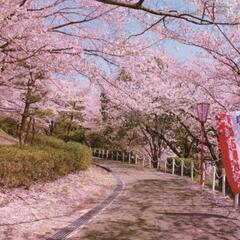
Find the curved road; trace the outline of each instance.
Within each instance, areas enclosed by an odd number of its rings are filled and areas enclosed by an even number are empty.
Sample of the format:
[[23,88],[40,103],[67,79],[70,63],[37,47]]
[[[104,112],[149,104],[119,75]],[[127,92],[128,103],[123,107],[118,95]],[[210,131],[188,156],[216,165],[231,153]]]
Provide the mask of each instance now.
[[76,234],[68,239],[75,240],[172,240],[176,239],[185,240],[217,240],[221,239],[228,240],[236,240],[240,239],[240,227],[239,210],[232,209],[232,201],[221,198],[221,195],[214,195],[209,191],[200,191],[199,187],[186,178],[183,178],[141,168],[111,161],[99,161],[101,164],[109,167],[120,174],[120,176],[125,183],[125,187],[123,192],[109,207],[90,223],[84,227]]

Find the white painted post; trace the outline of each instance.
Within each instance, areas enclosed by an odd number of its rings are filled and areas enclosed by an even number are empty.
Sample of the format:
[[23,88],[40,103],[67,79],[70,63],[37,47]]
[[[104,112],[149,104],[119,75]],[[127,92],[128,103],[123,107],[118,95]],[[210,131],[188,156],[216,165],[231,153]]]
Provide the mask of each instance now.
[[130,154],[129,152],[128,157],[129,164],[131,164],[131,152]]
[[238,208],[239,204],[239,193],[237,194],[235,194],[234,201],[234,208]]
[[191,179],[193,182],[194,178],[194,164],[192,160],[191,162]]
[[118,150],[116,153],[116,159],[118,162]]
[[216,178],[216,166],[213,166],[213,170],[212,181],[212,188],[213,194],[215,192]]
[[181,158],[181,176],[185,175],[184,174],[184,162]]
[[143,157],[142,161],[142,165],[144,169],[145,163],[145,157]]
[[149,160],[149,167],[151,170],[152,166],[151,157]]
[[136,154],[135,159],[135,165],[139,164],[138,163],[138,156]]
[[224,168],[222,168],[222,193],[224,197],[226,193],[226,173]]
[[160,158],[157,158],[157,168],[159,171],[160,167]]
[[109,153],[107,149],[106,154],[106,159],[108,159],[108,155]]
[[122,156],[122,160],[124,163],[125,157],[125,153],[123,151]]
[[175,159],[173,157],[172,166],[172,175],[176,174],[175,173]]
[[166,158],[164,165],[164,171],[166,174],[167,170],[167,160]]

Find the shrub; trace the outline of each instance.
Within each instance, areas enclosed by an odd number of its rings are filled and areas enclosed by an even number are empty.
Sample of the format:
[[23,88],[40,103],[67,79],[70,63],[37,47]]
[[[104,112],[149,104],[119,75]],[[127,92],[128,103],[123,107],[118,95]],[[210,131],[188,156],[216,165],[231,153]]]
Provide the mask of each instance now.
[[10,135],[14,136],[15,137],[19,136],[18,135],[18,123],[15,119],[8,117],[0,117],[0,128],[4,131]]
[[61,140],[51,137],[40,136],[36,138],[33,146],[28,146],[21,148],[17,146],[0,146],[0,186],[11,187],[24,186],[29,187],[33,182],[40,181],[52,181],[71,172],[82,170],[86,170],[91,164],[91,152],[89,148],[80,144],[71,142],[65,143]]
[[50,147],[60,149],[64,149],[66,147],[66,143],[62,140],[54,137],[42,135],[38,135],[40,136],[36,136],[34,139],[33,145],[36,146],[46,147]]

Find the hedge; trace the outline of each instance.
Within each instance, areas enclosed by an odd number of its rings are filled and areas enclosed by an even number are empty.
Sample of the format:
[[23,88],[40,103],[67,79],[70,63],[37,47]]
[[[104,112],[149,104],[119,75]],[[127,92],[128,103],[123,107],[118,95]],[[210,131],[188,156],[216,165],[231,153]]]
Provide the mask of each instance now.
[[71,142],[65,143],[64,141],[51,137],[41,136],[37,137],[33,145],[21,148],[17,146],[0,146],[0,186],[9,187],[17,187],[22,186],[29,187],[33,183],[37,181],[43,182],[56,180],[56,179],[69,173],[87,169],[91,163],[91,152],[89,148],[78,143]]

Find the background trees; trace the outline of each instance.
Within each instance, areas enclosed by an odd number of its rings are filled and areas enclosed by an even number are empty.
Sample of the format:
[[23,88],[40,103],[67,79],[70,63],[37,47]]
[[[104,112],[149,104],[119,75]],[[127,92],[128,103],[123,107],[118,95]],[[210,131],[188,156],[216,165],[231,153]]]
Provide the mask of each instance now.
[[[195,156],[198,151],[199,138],[198,133],[199,124],[194,115],[195,103],[206,100],[211,103],[212,112],[233,110],[237,109],[239,99],[239,3],[222,1],[175,1],[166,3],[161,1],[142,1],[94,0],[90,1],[62,0],[49,0],[42,2],[31,0],[9,1],[0,2],[0,107],[1,115],[13,117],[19,124],[19,138],[21,143],[29,142],[36,131],[40,131],[60,136],[66,139],[73,138],[86,143],[101,146],[96,139],[104,140],[107,147],[134,150],[144,149],[144,154],[150,156],[155,163],[157,158],[170,152],[182,157]],[[215,142],[215,134],[209,121],[206,130],[208,138],[205,143],[212,159],[216,159]],[[171,39],[171,48],[176,47],[176,51],[172,49],[165,49],[163,43]],[[183,53],[187,46],[191,46],[192,54]],[[177,53],[178,47],[183,54],[179,57]],[[96,132],[88,134],[89,128]]]

